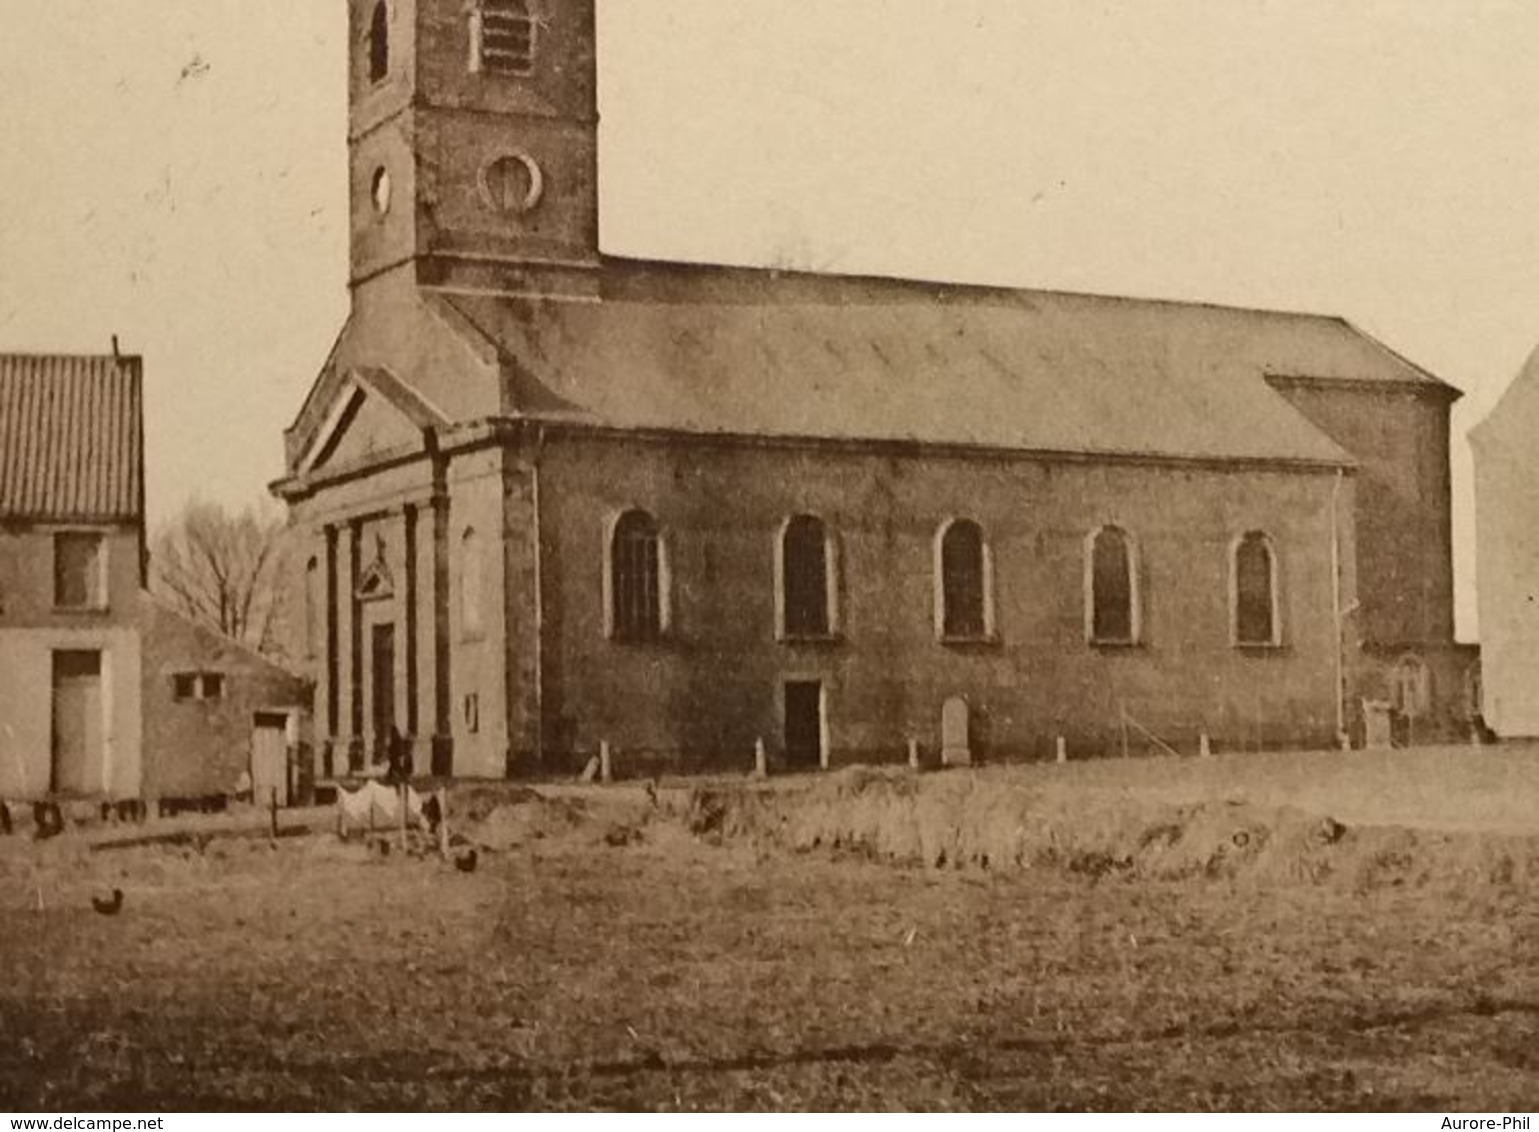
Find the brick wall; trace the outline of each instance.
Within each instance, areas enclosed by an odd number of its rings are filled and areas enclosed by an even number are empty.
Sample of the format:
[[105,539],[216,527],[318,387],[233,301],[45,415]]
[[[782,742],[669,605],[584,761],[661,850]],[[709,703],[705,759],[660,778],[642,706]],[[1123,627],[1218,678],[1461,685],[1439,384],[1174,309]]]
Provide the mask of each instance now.
[[[554,761],[580,759],[605,739],[629,756],[749,762],[755,739],[781,747],[781,687],[788,678],[825,681],[834,759],[900,759],[910,735],[934,753],[943,701],[964,695],[983,719],[984,745],[998,757],[1046,757],[1061,734],[1079,754],[1120,750],[1124,708],[1133,722],[1132,746],[1148,746],[1137,727],[1191,750],[1204,730],[1222,747],[1329,743],[1335,734],[1335,647],[1331,570],[1332,475],[1280,472],[884,455],[551,438],[540,460],[546,642],[543,696]],[[673,574],[674,635],[659,646],[621,646],[604,638],[602,558],[606,520],[630,506],[648,509],[665,529]],[[784,518],[804,511],[822,516],[842,542],[843,636],[834,644],[788,645],[775,640],[773,545]],[[984,525],[995,560],[997,645],[947,646],[936,641],[933,618],[933,539],[940,523],[964,515]],[[1144,643],[1135,649],[1091,648],[1085,638],[1084,547],[1087,535],[1104,522],[1122,525],[1140,540]],[[1283,649],[1243,653],[1231,645],[1227,572],[1230,541],[1254,528],[1272,536],[1280,558]],[[509,642],[516,655],[532,645],[523,637]]]
[[[189,622],[150,599],[143,600],[142,681],[144,796],[151,799],[233,793],[240,774],[249,769],[252,731],[257,713],[301,712],[309,707],[305,683],[238,645]],[[217,699],[177,701],[172,680],[178,673],[215,672],[223,677],[223,694]]]
[[1445,388],[1352,384],[1281,384],[1280,390],[1300,411],[1359,460],[1356,518],[1362,637],[1367,641],[1385,643],[1451,643],[1454,630],[1453,574],[1451,536],[1451,474],[1449,458],[1449,391]]

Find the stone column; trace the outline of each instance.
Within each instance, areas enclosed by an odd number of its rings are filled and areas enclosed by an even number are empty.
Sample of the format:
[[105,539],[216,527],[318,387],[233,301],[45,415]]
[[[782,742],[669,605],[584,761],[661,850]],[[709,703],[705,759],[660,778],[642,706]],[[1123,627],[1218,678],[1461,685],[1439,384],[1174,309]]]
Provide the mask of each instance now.
[[349,613],[348,631],[349,717],[349,732],[348,759],[350,773],[361,773],[367,766],[365,732],[363,674],[363,631],[361,603],[358,596],[361,566],[363,523],[356,519],[349,524],[346,603]]
[[444,480],[445,461],[435,460],[434,491],[431,505],[433,514],[433,624],[435,661],[434,728],[432,743],[433,773],[447,778],[453,774],[454,745],[452,723],[451,625],[449,544],[450,538],[450,500]]
[[345,750],[338,752],[338,738],[340,734],[339,642],[339,561],[338,532],[336,526],[328,525],[324,527],[323,571],[324,639],[322,643],[323,657],[319,673],[316,699],[317,709],[321,714],[322,776],[328,780],[335,776],[338,763],[345,761]]
[[418,599],[419,594],[417,544],[418,508],[416,504],[407,504],[404,509],[403,540],[404,636],[406,675],[406,711],[405,730],[415,744],[420,730],[419,685]]

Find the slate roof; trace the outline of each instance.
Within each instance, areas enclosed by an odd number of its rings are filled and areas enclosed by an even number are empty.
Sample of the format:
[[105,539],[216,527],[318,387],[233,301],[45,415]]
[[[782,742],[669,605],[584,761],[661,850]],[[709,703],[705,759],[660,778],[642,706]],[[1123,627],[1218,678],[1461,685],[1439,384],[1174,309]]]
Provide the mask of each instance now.
[[1271,386],[1271,378],[1386,383],[1455,392],[1340,318],[1168,302],[608,260],[602,302],[572,303],[457,295],[448,299],[507,358],[509,401],[516,414],[617,428],[738,436],[899,442],[1048,453],[1211,460],[1257,460],[1349,467],[1353,458],[1301,415]]
[[142,362],[139,357],[38,355],[0,355],[0,518],[61,521],[142,522],[143,511]]

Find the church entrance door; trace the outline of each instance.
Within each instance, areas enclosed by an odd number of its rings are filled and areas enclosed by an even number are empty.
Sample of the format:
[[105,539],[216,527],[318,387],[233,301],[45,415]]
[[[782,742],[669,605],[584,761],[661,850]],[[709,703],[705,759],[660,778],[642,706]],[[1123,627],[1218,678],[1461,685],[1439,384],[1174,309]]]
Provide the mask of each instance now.
[[390,740],[396,723],[395,702],[395,627],[392,622],[373,626],[371,634],[371,689],[373,733],[375,762],[380,763],[388,760]]

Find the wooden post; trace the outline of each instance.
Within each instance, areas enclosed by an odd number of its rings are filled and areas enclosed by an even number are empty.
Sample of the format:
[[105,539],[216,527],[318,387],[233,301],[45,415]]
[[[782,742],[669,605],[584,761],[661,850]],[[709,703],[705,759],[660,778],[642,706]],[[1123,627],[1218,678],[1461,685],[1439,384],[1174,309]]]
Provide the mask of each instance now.
[[911,737],[908,741],[908,765],[911,770],[916,771],[921,770],[920,749],[918,740]]
[[1058,736],[1056,742],[1056,759],[1059,764],[1066,764],[1068,760],[1067,742],[1065,736]]
[[1213,757],[1211,742],[1209,735],[1204,731],[1200,736],[1200,758],[1208,759]]
[[398,787],[399,829],[399,844],[404,853],[407,846],[408,834],[408,816],[410,787],[408,782],[403,781]]
[[1256,746],[1257,754],[1262,753],[1264,749],[1264,743],[1262,725],[1262,695],[1259,687],[1255,690],[1254,703],[1254,715]]
[[337,834],[340,840],[347,840],[345,826],[345,812],[343,803],[344,791],[340,785],[336,787],[337,791],[335,803],[337,822]]
[[612,750],[609,742],[605,740],[600,742],[600,779],[605,785],[613,782]]
[[1125,760],[1130,757],[1128,719],[1125,704],[1119,701],[1119,709],[1121,732],[1122,756]]
[[764,779],[768,777],[767,753],[764,739],[758,738],[755,745],[755,778]]
[[272,839],[277,840],[279,836],[279,825],[277,791],[276,787],[270,787],[270,826]]
[[450,854],[450,840],[448,826],[448,794],[446,788],[440,786],[437,791],[437,796],[440,820],[438,833],[439,837],[439,849],[442,857],[447,860]]

